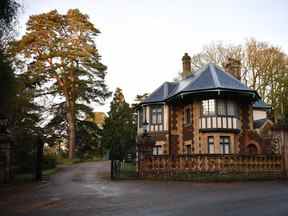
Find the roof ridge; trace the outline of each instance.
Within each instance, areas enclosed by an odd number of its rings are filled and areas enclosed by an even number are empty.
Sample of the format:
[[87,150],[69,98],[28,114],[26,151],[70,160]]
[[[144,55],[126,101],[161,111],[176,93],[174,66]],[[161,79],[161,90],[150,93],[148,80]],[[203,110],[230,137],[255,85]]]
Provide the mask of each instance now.
[[164,88],[163,91],[164,98],[165,98],[168,96],[169,88],[168,90],[169,86],[168,87],[169,83],[167,82],[166,82],[162,85],[164,85],[163,88]]
[[195,72],[194,71],[194,76],[192,80],[191,81],[195,82],[200,76],[202,73],[206,71],[207,68],[208,70],[209,64],[206,65],[202,67],[202,68]]
[[216,87],[222,87],[222,86],[218,78],[218,76],[215,70],[215,65],[213,64],[209,64],[209,68],[211,72],[212,78],[213,76],[213,81]]
[[230,73],[225,71],[225,69],[217,65],[214,65],[218,70],[224,72],[225,74],[226,75],[242,84],[244,86],[251,90],[254,90],[250,88],[246,85],[247,84],[242,83],[242,81],[238,79]]

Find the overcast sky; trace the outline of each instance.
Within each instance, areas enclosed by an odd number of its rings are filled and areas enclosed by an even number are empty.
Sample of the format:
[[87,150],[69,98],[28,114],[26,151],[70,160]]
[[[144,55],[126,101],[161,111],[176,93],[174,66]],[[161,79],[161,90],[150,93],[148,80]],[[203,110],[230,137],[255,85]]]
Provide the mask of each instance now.
[[[107,83],[110,89],[114,91],[116,87],[122,88],[127,101],[132,102],[136,95],[152,91],[165,81],[172,81],[181,70],[181,58],[185,51],[192,55],[200,51],[203,45],[208,44],[213,41],[222,41],[237,44],[242,43],[248,38],[252,37],[258,40],[267,41],[275,45],[282,47],[284,51],[288,53],[288,0],[181,0],[53,0],[21,0],[24,9],[20,17],[20,24],[19,31],[22,35],[25,31],[25,25],[30,15],[46,12],[55,9],[62,13],[66,13],[69,8],[79,8],[82,13],[88,14],[92,22],[102,33],[98,36],[97,46],[102,56],[103,63],[108,66]],[[95,106],[95,111],[108,111],[110,99],[105,106]]]

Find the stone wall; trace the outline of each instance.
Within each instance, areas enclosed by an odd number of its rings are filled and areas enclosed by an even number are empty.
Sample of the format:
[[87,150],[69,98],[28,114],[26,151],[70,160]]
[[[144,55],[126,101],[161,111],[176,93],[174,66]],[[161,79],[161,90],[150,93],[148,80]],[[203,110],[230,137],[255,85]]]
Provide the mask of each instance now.
[[[220,136],[226,136],[230,137],[231,147],[231,153],[239,153],[240,149],[239,142],[239,135],[235,132],[201,132],[200,130],[199,119],[201,115],[201,105],[200,101],[195,101],[191,103],[185,105],[179,105],[176,107],[172,107],[173,112],[171,116],[171,134],[177,137],[177,143],[173,143],[173,145],[177,145],[177,154],[184,154],[187,145],[191,145],[192,153],[197,154],[204,154],[208,153],[208,136],[214,136],[215,153],[220,153],[219,146]],[[188,126],[184,124],[184,107],[190,105],[192,112],[192,124]],[[251,121],[249,115],[247,115],[247,127],[249,128],[251,125]],[[244,114],[243,120],[246,116]]]
[[261,175],[271,175],[281,177],[283,167],[282,158],[280,155],[261,155],[253,156],[228,154],[230,155],[214,154],[196,154],[191,156],[183,155],[179,155],[176,159],[172,160],[167,156],[153,156],[144,158],[139,164],[139,176],[146,177],[150,176],[153,177],[162,176],[160,177],[168,176],[170,177],[185,174],[198,173],[228,174]]

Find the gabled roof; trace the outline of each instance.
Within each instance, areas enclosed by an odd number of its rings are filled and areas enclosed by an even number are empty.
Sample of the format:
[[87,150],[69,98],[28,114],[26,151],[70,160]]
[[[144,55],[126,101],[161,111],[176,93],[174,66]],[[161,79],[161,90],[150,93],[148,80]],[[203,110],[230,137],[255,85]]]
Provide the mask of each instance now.
[[254,120],[253,123],[254,129],[258,129],[263,128],[265,124],[269,124],[268,123],[273,125],[273,122],[267,118],[263,118],[263,119]]
[[219,67],[213,64],[208,64],[201,69],[197,71],[192,73],[190,76],[183,80],[176,82],[171,83],[167,82],[163,84],[151,94],[147,97],[144,103],[151,103],[162,102],[173,97],[182,93],[191,93],[191,94],[195,93],[204,92],[203,93],[211,91],[223,91],[227,90],[232,91],[238,91],[253,94],[260,99],[260,98],[256,91],[250,89],[240,81]]
[[263,119],[254,120],[253,123],[255,129],[260,128],[263,124],[264,126],[264,124],[268,119],[267,118],[263,118]]

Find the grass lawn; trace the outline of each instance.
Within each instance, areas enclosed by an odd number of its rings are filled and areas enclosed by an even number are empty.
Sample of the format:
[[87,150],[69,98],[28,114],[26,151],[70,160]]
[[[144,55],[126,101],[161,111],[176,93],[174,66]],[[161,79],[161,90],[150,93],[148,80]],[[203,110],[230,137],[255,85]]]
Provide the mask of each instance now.
[[136,168],[136,164],[132,163],[125,163],[123,167],[121,168],[120,175],[120,179],[135,179],[137,176]]
[[151,176],[147,177],[147,179],[166,180],[186,181],[207,182],[226,182],[245,181],[262,181],[275,180],[280,179],[280,176],[272,175],[264,175],[260,173],[251,175],[245,174],[229,174],[209,173],[178,173],[176,174],[171,176],[163,175],[159,174],[158,176]]
[[86,160],[88,159],[85,160],[77,158],[76,158],[72,160],[71,160],[67,158],[57,158],[57,164],[62,165],[70,165],[79,163],[88,162],[99,161],[102,159],[99,157],[97,157],[95,158],[90,159]]

